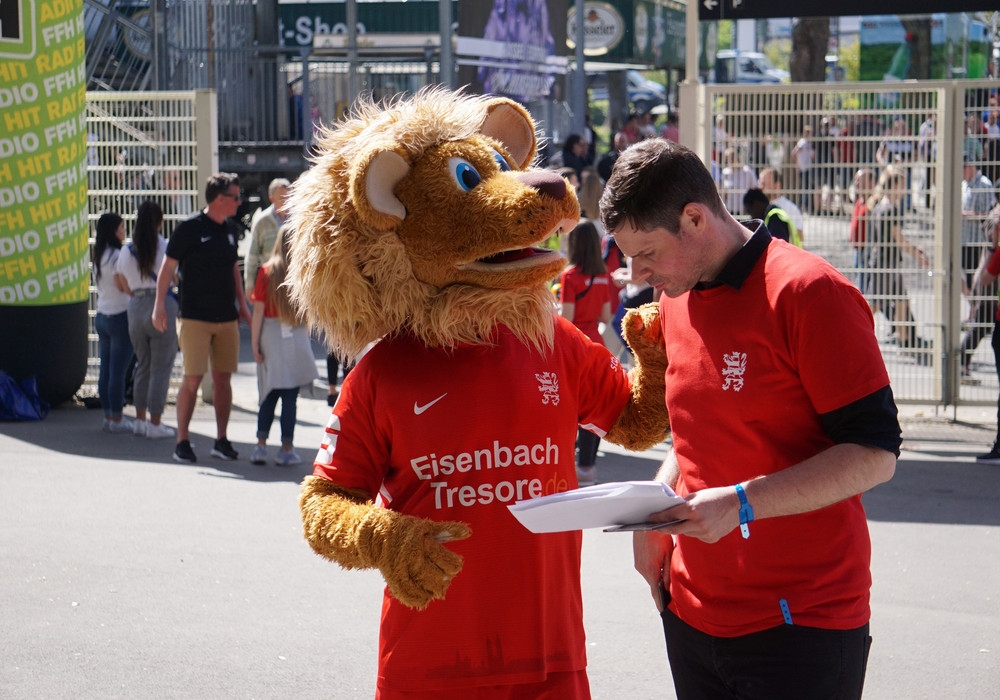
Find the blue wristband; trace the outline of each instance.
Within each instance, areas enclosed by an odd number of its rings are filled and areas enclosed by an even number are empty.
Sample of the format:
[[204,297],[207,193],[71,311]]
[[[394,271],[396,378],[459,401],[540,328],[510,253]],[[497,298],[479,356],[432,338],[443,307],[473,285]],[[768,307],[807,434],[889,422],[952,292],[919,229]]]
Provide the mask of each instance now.
[[749,532],[748,523],[754,521],[754,514],[753,509],[748,502],[743,486],[740,484],[736,484],[735,489],[741,505],[739,511],[740,527],[742,538],[749,539]]

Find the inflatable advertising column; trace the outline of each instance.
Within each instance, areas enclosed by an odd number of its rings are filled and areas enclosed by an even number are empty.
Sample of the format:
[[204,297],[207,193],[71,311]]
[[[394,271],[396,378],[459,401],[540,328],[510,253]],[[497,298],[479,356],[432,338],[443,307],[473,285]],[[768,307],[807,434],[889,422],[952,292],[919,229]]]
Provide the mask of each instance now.
[[89,254],[85,149],[85,123],[86,87],[83,0],[3,0],[0,4],[0,268],[0,367],[18,380],[35,375],[42,398],[54,404],[70,399],[85,379],[88,355]]

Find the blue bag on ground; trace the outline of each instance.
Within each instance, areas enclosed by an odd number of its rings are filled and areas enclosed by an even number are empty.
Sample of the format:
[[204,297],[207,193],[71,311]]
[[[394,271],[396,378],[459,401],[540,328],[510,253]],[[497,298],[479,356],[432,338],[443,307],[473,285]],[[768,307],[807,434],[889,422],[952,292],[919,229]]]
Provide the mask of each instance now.
[[0,421],[25,421],[43,419],[49,414],[50,405],[39,397],[35,376],[27,378],[18,383],[4,371],[0,369]]

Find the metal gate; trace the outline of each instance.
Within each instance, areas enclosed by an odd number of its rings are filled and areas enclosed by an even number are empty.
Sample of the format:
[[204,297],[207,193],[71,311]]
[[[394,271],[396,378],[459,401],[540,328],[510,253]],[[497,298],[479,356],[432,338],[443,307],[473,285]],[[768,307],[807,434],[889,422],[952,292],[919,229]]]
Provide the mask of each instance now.
[[[88,92],[86,106],[87,138],[88,208],[90,221],[95,222],[103,212],[114,211],[124,218],[130,232],[139,203],[148,199],[156,201],[164,212],[164,234],[168,234],[178,222],[201,207],[203,183],[217,167],[215,111],[215,94],[207,91],[185,92],[98,92]],[[97,336],[93,326],[96,304],[96,294],[92,287],[90,299],[90,322],[88,366],[85,384],[96,384],[99,367]],[[175,368],[175,381],[181,376]],[[90,238],[93,244],[93,225]]]
[[[698,150],[717,173],[721,194],[731,207],[743,197],[727,174],[746,165],[756,174],[773,167],[782,177],[783,193],[803,211],[803,246],[827,259],[864,290],[875,315],[876,331],[898,401],[950,405],[995,403],[1000,390],[990,341],[996,304],[996,288],[970,291],[968,285],[979,261],[995,244],[985,234],[987,213],[996,200],[1000,163],[1000,131],[987,125],[999,109],[995,82],[785,84],[776,86],[700,86]],[[870,170],[876,178],[894,171],[905,177],[906,189],[900,209],[903,240],[893,244],[902,254],[901,265],[890,269],[878,263],[871,268],[871,247],[850,242],[851,211],[858,193],[853,178],[860,169]],[[966,200],[967,211],[963,211],[963,158],[991,182],[987,185],[972,183],[980,192]],[[869,280],[897,273],[903,284],[881,289]],[[795,149],[804,138],[809,147]]]

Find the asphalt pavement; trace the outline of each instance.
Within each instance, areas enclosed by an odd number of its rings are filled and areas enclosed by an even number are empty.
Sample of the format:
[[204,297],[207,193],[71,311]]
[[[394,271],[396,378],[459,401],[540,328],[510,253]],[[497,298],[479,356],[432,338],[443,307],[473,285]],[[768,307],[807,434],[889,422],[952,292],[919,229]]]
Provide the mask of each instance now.
[[[293,468],[248,464],[256,429],[256,382],[253,362],[243,361],[234,379],[234,408],[228,433],[241,455],[237,462],[223,462],[208,456],[214,436],[214,409],[199,402],[191,427],[198,463],[181,465],[171,460],[172,443],[101,432],[101,411],[64,404],[39,423],[0,423],[0,698],[236,698],[257,699],[368,698],[373,697],[382,581],[376,571],[346,571],[315,556],[303,539],[297,505],[298,484],[307,473],[328,415],[325,385],[317,380],[314,393],[300,397],[296,444],[306,463]],[[988,449],[996,428],[994,409],[970,408],[955,412],[903,406],[904,448],[894,479],[865,495],[873,541],[872,644],[865,698],[884,699],[996,698],[1000,671],[1000,466],[976,464],[973,456]],[[659,621],[643,580],[632,569],[630,535],[589,530],[584,535],[583,586],[591,684],[595,700],[674,698]],[[664,446],[637,455],[604,444],[598,462],[598,482],[651,478],[664,454]],[[164,421],[173,425],[174,407],[169,406]],[[326,369],[318,350],[317,363],[321,377]]]

